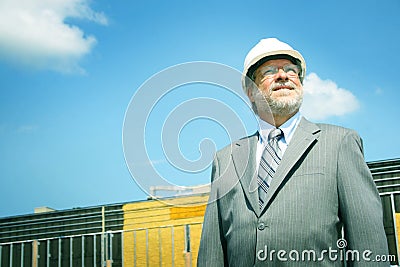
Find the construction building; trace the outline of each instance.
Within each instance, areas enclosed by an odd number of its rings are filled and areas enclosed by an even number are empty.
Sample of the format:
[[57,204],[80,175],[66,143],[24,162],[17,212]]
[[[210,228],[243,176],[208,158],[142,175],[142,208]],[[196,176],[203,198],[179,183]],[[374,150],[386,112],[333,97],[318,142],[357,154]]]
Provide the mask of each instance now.
[[[29,266],[35,267],[42,266],[72,267],[83,266],[87,267],[110,266],[116,267],[123,266],[196,266],[197,255],[202,227],[203,218],[209,193],[193,193],[159,200],[155,199],[66,210],[55,210],[45,207],[36,209],[34,214],[0,218],[0,267]],[[381,196],[384,213],[384,224],[390,250],[390,254],[396,256],[396,261],[390,262],[394,265],[398,265],[400,221],[400,159],[374,161],[368,163]]]

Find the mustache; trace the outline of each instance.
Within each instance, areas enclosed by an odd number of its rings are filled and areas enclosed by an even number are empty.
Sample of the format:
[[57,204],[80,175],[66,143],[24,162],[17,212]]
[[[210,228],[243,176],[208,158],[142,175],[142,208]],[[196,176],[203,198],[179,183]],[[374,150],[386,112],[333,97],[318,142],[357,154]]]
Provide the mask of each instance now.
[[285,88],[292,89],[297,89],[296,83],[295,85],[292,81],[286,81],[284,82],[275,82],[271,84],[270,88],[269,88],[271,92],[276,90],[279,89]]

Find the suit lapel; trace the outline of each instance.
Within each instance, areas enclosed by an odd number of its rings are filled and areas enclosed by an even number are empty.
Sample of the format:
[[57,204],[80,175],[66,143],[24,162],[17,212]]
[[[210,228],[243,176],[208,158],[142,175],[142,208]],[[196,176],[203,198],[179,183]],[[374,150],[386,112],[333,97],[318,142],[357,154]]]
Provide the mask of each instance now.
[[263,210],[268,207],[271,200],[278,191],[282,183],[286,178],[290,171],[295,165],[307,150],[318,138],[320,129],[317,125],[310,122],[303,118],[302,118],[295,132],[291,141],[286,150],[273,178],[269,190],[268,188],[266,203]]
[[258,133],[247,138],[242,139],[236,142],[232,150],[232,157],[236,172],[244,192],[249,202],[257,216],[261,215],[258,202],[258,193],[257,189],[258,187],[256,177],[256,167],[255,163],[256,155],[256,151],[258,139]]

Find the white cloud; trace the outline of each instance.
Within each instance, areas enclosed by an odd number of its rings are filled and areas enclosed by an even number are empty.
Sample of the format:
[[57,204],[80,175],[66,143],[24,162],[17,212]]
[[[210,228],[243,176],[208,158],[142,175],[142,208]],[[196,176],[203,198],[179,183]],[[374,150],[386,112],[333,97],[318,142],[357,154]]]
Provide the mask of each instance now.
[[359,107],[359,103],[356,97],[348,90],[338,87],[337,84],[330,80],[322,80],[314,73],[307,75],[304,81],[304,102],[301,111],[306,117],[312,120],[323,120],[332,116],[341,116],[356,111]]
[[88,0],[0,0],[0,58],[10,61],[17,64],[38,68],[50,69],[65,72],[73,72],[82,71],[78,64],[79,59],[90,52],[96,42],[95,36],[86,35],[81,29],[74,25],[70,25],[65,22],[66,18],[77,18],[85,20],[89,20],[103,25],[107,25],[107,19],[104,14],[93,11],[88,4]]

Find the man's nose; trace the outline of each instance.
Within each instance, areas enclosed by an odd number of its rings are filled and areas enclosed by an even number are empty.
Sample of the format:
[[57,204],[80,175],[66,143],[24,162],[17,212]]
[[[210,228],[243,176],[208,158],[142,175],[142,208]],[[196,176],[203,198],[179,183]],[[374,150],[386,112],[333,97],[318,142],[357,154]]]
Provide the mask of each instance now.
[[288,76],[286,72],[282,69],[280,68],[277,73],[276,76],[276,80],[288,80]]

